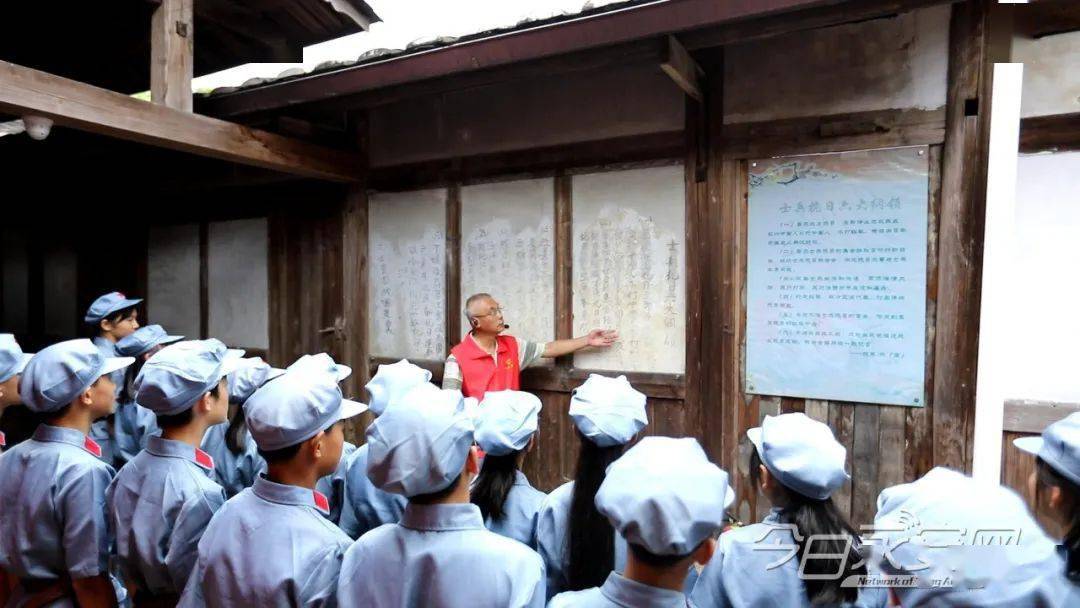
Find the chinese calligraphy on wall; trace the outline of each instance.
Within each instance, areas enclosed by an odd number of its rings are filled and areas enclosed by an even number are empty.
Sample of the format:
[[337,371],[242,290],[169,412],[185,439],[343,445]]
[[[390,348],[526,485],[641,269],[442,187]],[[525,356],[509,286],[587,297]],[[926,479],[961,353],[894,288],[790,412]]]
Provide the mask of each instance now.
[[684,169],[680,165],[573,176],[573,303],[575,336],[594,328],[613,328],[620,332],[620,341],[608,349],[575,354],[574,366],[587,369],[681,373],[685,371],[685,200]]
[[[473,293],[490,292],[502,305],[506,321],[512,328],[508,333],[529,341],[546,342],[554,339],[554,251],[553,236],[554,186],[551,178],[481,184],[462,187],[461,300],[460,308],[463,312],[465,299]],[[462,327],[465,332],[469,328],[463,318]]]
[[771,159],[751,162],[749,181],[746,388],[750,393],[897,405],[923,405],[925,342],[928,164],[926,147],[919,147]]
[[374,193],[369,202],[369,256],[370,270],[369,287],[371,352],[376,356],[440,359],[445,356],[445,240],[446,192],[444,188],[400,193]]

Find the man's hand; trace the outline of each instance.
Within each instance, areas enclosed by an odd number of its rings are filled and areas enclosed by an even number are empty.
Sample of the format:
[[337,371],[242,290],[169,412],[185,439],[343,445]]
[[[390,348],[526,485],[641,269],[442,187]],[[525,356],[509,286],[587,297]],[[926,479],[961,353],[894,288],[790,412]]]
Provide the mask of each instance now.
[[557,357],[567,355],[588,347],[608,348],[618,340],[618,333],[613,330],[594,329],[584,336],[572,339],[558,340],[547,343],[542,356],[548,358]]
[[589,347],[608,347],[615,343],[618,339],[618,332],[614,330],[595,329],[590,331],[586,337],[586,342]]

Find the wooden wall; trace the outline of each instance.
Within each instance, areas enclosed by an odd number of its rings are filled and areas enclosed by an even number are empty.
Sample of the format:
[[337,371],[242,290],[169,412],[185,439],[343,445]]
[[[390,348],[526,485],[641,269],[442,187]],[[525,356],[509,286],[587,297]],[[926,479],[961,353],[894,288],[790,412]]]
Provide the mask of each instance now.
[[1013,446],[1013,440],[1023,437],[1040,435],[1046,426],[1080,410],[1080,403],[1062,403],[1026,400],[1007,400],[1004,409],[1001,478],[1001,483],[1013,489],[1023,497],[1045,530],[1054,531],[1057,527],[1052,518],[1047,516],[1036,494],[1031,491],[1028,484],[1029,476],[1036,470],[1036,457]]
[[[684,131],[647,134],[383,167],[371,171],[366,186],[398,191],[438,184],[449,186],[446,307],[449,337],[461,335],[457,308],[460,223],[454,196],[460,185],[487,178],[558,176],[585,169],[660,159],[683,158],[686,169],[687,310],[686,373],[679,376],[633,374],[630,379],[649,396],[650,433],[699,437],[709,454],[732,474],[738,497],[734,510],[739,519],[754,520],[763,510],[746,476],[747,446],[744,433],[766,414],[799,411],[829,424],[848,451],[853,482],[835,495],[839,506],[857,524],[870,523],[881,488],[918,477],[937,464],[970,471],[978,329],[986,142],[988,132],[990,67],[1000,54],[989,0],[971,0],[953,5],[949,30],[948,90],[944,109],[903,108],[749,123],[724,123],[723,49],[695,53],[704,70],[705,101],[686,100]],[[925,407],[915,408],[807,400],[748,394],[743,386],[746,262],[746,181],[749,161],[766,156],[852,150],[907,145],[929,145],[930,167]],[[329,193],[323,208],[306,201],[272,215],[271,360],[278,362],[307,351],[326,350],[355,366],[354,393],[380,360],[369,359],[366,347],[366,198],[362,191]],[[540,449],[528,458],[525,469],[536,486],[547,491],[572,476],[577,447],[568,411],[569,391],[585,377],[566,360],[549,369],[527,370],[522,385],[543,400]],[[556,337],[571,337],[569,222],[573,203],[566,180],[557,181],[556,193]],[[420,362],[441,377],[441,360]],[[357,441],[366,419],[352,430]]]
[[[945,109],[896,109],[736,124],[723,124],[723,51],[697,53],[705,71],[707,94],[703,103],[687,99],[684,132],[650,134],[384,167],[372,170],[368,186],[396,191],[438,185],[448,186],[446,319],[448,342],[461,333],[458,316],[460,220],[456,194],[461,185],[488,178],[556,176],[556,337],[571,336],[569,226],[572,204],[567,180],[557,177],[585,169],[658,159],[683,158],[686,167],[687,261],[687,369],[684,375],[631,374],[631,380],[649,395],[650,434],[697,436],[715,460],[732,472],[739,500],[734,510],[741,519],[752,520],[763,510],[746,478],[745,430],[759,423],[764,414],[799,411],[830,424],[849,452],[853,482],[836,495],[841,509],[860,524],[872,519],[877,495],[881,488],[918,477],[937,464],[970,470],[982,224],[979,180],[985,143],[987,71],[991,59],[988,2],[974,1],[958,4],[952,13],[948,100]],[[929,145],[931,173],[928,262],[926,407],[908,408],[747,395],[744,388],[746,174],[749,160],[770,155],[850,150],[901,145]],[[281,211],[271,219],[272,265],[272,360],[314,350],[326,350],[341,358],[369,364],[367,374],[381,361],[366,357],[366,197],[357,192],[316,214],[306,207]],[[543,400],[540,449],[527,459],[526,470],[534,484],[545,491],[572,477],[577,448],[572,423],[568,417],[569,392],[586,373],[572,368],[569,358],[548,369],[527,370],[522,385]],[[441,378],[441,361],[419,362]],[[353,431],[358,441],[366,418]],[[350,228],[343,228],[343,217],[352,217]]]
[[[908,109],[718,126],[711,118],[722,105],[723,89],[710,78],[710,126],[707,216],[720,218],[706,239],[720,250],[711,254],[719,263],[721,280],[703,300],[719,302],[719,329],[703,330],[704,335],[719,336],[721,373],[719,407],[709,398],[717,383],[702,381],[707,445],[717,454],[715,430],[719,429],[719,460],[732,472],[737,494],[736,515],[743,520],[759,518],[764,510],[747,478],[745,430],[758,424],[765,415],[798,411],[829,424],[848,452],[852,481],[833,496],[839,507],[856,525],[872,522],[878,493],[885,487],[919,477],[935,465],[970,471],[978,326],[983,196],[979,188],[984,176],[988,109],[988,70],[995,56],[989,24],[989,3],[969,2],[954,5],[950,28],[948,99],[943,110]],[[916,144],[930,145],[930,179],[927,253],[926,406],[919,408],[831,402],[747,394],[743,383],[746,259],[746,175],[750,159],[776,155],[837,151]],[[876,124],[874,129],[847,129],[839,125]],[[708,71],[715,73],[723,66],[720,57]]]

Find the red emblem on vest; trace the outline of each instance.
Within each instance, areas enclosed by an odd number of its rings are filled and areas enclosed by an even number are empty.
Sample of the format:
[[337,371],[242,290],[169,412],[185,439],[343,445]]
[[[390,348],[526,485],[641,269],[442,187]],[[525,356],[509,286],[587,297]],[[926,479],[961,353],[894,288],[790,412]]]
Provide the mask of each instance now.
[[91,438],[87,436],[84,440],[84,449],[96,457],[100,458],[102,455],[102,450],[99,444]]
[[196,448],[195,453],[195,462],[204,468],[211,470],[214,468],[214,462],[211,456],[207,453],[200,449]]
[[318,491],[313,491],[313,497],[315,505],[319,510],[329,514],[329,510],[330,511],[328,499],[325,495]]
[[4,433],[0,431],[0,447],[2,447],[6,446],[6,437]]
[[520,382],[518,365],[519,355],[517,340],[511,336],[496,336],[498,366],[490,353],[483,350],[471,337],[467,337],[460,343],[451,349],[461,371],[462,379],[462,393],[467,397],[473,397],[481,401],[487,391],[519,390]]

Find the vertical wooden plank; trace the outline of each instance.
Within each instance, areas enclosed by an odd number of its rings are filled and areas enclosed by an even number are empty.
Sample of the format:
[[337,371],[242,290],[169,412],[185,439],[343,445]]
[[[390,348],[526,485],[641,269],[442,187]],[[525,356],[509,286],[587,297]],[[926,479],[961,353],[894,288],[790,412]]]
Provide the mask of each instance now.
[[343,254],[342,223],[339,203],[320,225],[320,239],[324,268],[323,274],[322,307],[321,316],[323,327],[320,331],[321,348],[332,355],[336,361],[341,361],[345,348],[344,340],[343,297],[342,277],[343,271],[342,258]]
[[810,418],[829,425],[829,418],[828,401],[814,400],[806,399],[804,407],[804,413]]
[[200,337],[206,340],[209,336],[209,276],[208,259],[209,239],[208,232],[209,222],[204,220],[199,223],[199,273],[200,305],[199,317]]
[[[840,403],[829,403],[829,410],[830,424],[839,443],[844,446],[851,456],[853,479],[856,473],[854,463],[856,456],[853,449],[854,429],[854,419],[855,405]],[[852,512],[852,503],[853,483],[847,482],[833,494],[833,500],[837,507],[844,516],[850,519]]]
[[445,308],[445,320],[446,334],[445,355],[449,355],[450,349],[462,339],[461,284],[461,188],[458,182],[447,187],[446,217],[445,276],[446,297]]
[[281,212],[275,209],[270,214],[268,220],[269,257],[268,262],[269,320],[270,324],[269,337],[268,363],[279,367],[285,365],[285,343],[287,332],[288,307],[285,295],[288,269],[286,264],[287,238],[287,224]]
[[686,153],[684,163],[685,200],[684,206],[685,226],[686,267],[685,298],[685,373],[686,383],[685,404],[699,413],[699,427],[705,451],[715,462],[721,459],[722,442],[720,419],[723,411],[717,401],[703,399],[703,378],[705,374],[703,345],[705,341],[703,326],[704,307],[703,296],[704,270],[709,266],[706,257],[706,232],[705,210],[708,204],[707,189],[699,182],[697,169],[701,163],[702,145],[698,140],[707,135],[702,123],[706,121],[706,110],[702,104],[687,98],[685,108]]
[[[555,272],[555,339],[567,339],[573,337],[572,282],[572,176],[560,174],[554,178],[554,203],[555,223],[554,240]],[[559,365],[567,365],[572,363],[572,356],[558,360]]]
[[[748,464],[753,446],[745,437],[745,430],[758,425],[764,414],[774,413],[771,403],[762,397],[748,395],[744,385],[743,366],[745,359],[744,335],[746,319],[745,283],[746,271],[747,163],[743,160],[722,160],[722,99],[717,98],[715,81],[722,78],[722,60],[714,58],[707,65],[711,76],[708,83],[709,133],[708,199],[717,216],[720,247],[713,267],[719,268],[720,282],[717,288],[718,297],[712,311],[719,310],[720,324],[712,338],[720,343],[719,358],[712,363],[720,370],[719,390],[721,409],[722,465],[732,474],[738,502],[734,511],[739,520],[748,523],[757,521],[760,508],[757,487],[750,481]],[[715,311],[709,317],[716,318]]]
[[[342,347],[341,360],[353,369],[353,373],[344,386],[346,393],[368,403],[370,397],[363,389],[370,377],[369,355],[368,260],[368,199],[367,194],[369,147],[369,125],[367,112],[358,112],[349,117],[359,153],[365,164],[357,169],[361,175],[359,182],[348,186],[341,209],[342,289]],[[350,439],[356,445],[363,443],[366,429],[373,419],[373,415],[369,413],[356,418],[348,427]]]
[[969,0],[952,5],[945,136],[942,176],[942,192],[939,240],[939,272],[933,420],[934,463],[970,472],[974,418],[980,302],[989,119],[989,86],[993,60],[1007,58],[995,56],[990,28],[990,13],[996,4],[990,0]]
[[905,413],[905,447],[904,481],[913,481],[928,472],[934,466],[934,438],[933,415],[934,401],[938,283],[938,232],[940,211],[942,151],[941,146],[931,146],[928,153],[929,175],[928,184],[927,275],[927,298],[926,321],[924,406],[920,408],[908,408]]
[[800,398],[784,397],[781,402],[781,413],[805,413],[805,400]]
[[367,382],[369,371],[367,363],[369,354],[368,341],[368,325],[368,200],[366,190],[362,185],[351,185],[348,190],[342,216],[343,280],[343,301],[345,348],[342,357],[343,361],[354,369],[354,373],[348,386],[352,394],[359,395],[360,388]]
[[[775,396],[761,396],[758,402],[757,419],[742,431],[741,435],[745,438],[745,430],[754,427],[760,426],[766,416],[775,416],[782,413],[782,398]],[[757,494],[757,489],[747,480],[747,484],[753,491],[754,516],[752,521],[759,522],[767,515],[771,507],[768,502]],[[746,447],[746,460],[749,460],[750,451],[755,449],[749,440],[743,439],[743,443]]]
[[876,505],[879,462],[880,416],[881,408],[872,404],[854,404],[854,424],[852,458],[852,479],[851,520],[855,526],[872,523]]
[[191,112],[193,108],[192,88],[193,64],[193,0],[161,0],[151,17],[151,64],[150,68],[152,101],[175,109]]
[[904,482],[905,461],[907,460],[905,452],[906,407],[896,406],[876,406],[879,410],[878,467],[872,499],[874,503],[871,507],[870,516],[876,511],[876,498],[882,489]]
[[[573,338],[573,244],[572,219],[573,213],[572,190],[572,176],[560,172],[554,178],[554,233],[553,253],[554,257],[555,321],[554,335],[556,339]],[[551,445],[557,448],[558,454],[547,474],[553,490],[561,481],[573,478],[578,444],[576,429],[568,416],[569,394],[559,394],[544,401],[553,418],[552,430],[555,436]],[[573,356],[556,358],[555,365],[560,368],[572,367]]]

